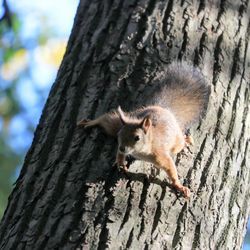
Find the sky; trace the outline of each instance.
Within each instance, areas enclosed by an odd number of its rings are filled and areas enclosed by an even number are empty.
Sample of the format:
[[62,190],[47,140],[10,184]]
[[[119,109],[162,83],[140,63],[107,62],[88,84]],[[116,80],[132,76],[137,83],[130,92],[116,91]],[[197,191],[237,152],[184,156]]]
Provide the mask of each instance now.
[[38,18],[37,17],[46,15],[51,17],[49,20],[49,24],[57,28],[57,31],[61,36],[68,37],[73,24],[73,21],[78,3],[78,0],[44,0],[40,1],[24,0],[8,0],[8,2],[11,7],[11,9],[19,13],[20,13],[20,17],[24,20],[24,24],[22,32],[24,38],[30,39],[31,37],[35,35],[38,30],[42,28]]

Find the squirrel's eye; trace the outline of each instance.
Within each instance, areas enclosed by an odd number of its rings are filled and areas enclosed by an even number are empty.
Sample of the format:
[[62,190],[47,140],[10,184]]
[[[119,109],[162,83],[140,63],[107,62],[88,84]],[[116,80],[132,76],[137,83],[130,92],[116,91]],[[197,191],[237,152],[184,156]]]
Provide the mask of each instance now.
[[135,141],[139,141],[140,139],[140,138],[137,134],[134,138]]

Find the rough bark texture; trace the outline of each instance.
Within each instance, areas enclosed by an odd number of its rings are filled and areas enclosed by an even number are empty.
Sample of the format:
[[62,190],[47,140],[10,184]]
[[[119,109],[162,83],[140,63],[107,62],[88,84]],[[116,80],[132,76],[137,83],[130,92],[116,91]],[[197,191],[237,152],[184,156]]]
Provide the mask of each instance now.
[[[8,206],[0,226],[0,249],[9,249],[179,249],[240,249],[245,234],[250,202],[249,191],[249,152],[250,58],[249,47],[250,21],[250,4],[246,0],[196,1],[122,0],[92,1],[80,1],[80,3],[66,53],[55,83],[52,89],[34,137],[33,143],[27,155],[20,176],[10,197]],[[93,118],[121,104],[123,108],[129,110],[140,103],[141,93],[157,73],[162,63],[174,61],[178,59],[189,61],[200,67],[206,76],[212,89],[212,94],[207,115],[199,125],[192,131],[196,145],[178,156],[176,160],[180,178],[192,189],[192,197],[188,202],[171,188],[164,173],[143,162],[135,162],[131,167],[128,176],[111,167],[115,157],[116,142],[96,129],[87,132],[76,128],[76,122],[82,118]]]

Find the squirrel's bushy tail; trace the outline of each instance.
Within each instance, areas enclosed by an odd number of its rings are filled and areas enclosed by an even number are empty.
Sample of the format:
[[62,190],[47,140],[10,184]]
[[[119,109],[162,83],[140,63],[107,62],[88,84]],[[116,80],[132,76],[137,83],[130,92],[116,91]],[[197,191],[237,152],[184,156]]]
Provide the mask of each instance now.
[[153,95],[153,101],[155,105],[159,105],[163,107],[167,108],[173,112],[180,125],[182,129],[188,129],[191,124],[196,121],[200,119],[204,113],[207,107],[210,92],[210,88],[207,84],[205,78],[199,69],[186,63],[182,62],[176,62],[169,65],[164,71],[159,74],[155,80],[157,88]]

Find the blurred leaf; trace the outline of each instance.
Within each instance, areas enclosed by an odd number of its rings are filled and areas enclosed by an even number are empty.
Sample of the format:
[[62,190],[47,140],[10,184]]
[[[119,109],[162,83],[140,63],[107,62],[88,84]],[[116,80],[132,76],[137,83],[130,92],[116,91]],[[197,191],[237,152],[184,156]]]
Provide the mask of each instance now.
[[3,56],[3,60],[5,64],[6,63],[15,55],[16,51],[14,48],[10,47],[11,48],[5,48],[5,52]]
[[18,74],[26,68],[28,64],[28,57],[26,49],[20,49],[16,51],[15,51],[13,55],[11,51],[11,56],[8,61],[3,64],[0,70],[0,72],[2,76],[3,79],[8,81],[12,81],[17,78]]
[[15,84],[13,84],[13,85],[5,89],[5,91],[1,94],[0,99],[0,116],[2,116],[3,120],[3,126],[5,130],[6,131],[13,116],[20,112],[20,105],[17,100],[16,98],[15,89]]
[[12,17],[12,28],[14,32],[14,33],[18,34],[18,31],[19,33],[21,27],[21,23],[18,16],[15,14],[13,14]]
[[59,40],[52,39],[54,40],[50,40],[43,46],[39,46],[36,51],[36,56],[37,60],[43,63],[53,65],[54,67],[58,67],[59,66],[61,62],[66,49],[67,42],[64,40]]
[[47,43],[48,39],[48,34],[46,33],[41,33],[38,37],[38,41],[39,45],[43,46],[44,45]]
[[3,137],[3,135],[0,135],[0,174],[0,218],[2,217],[6,204],[7,204],[8,196],[11,191],[13,184],[13,182],[10,177],[14,177],[15,176],[16,166],[21,163],[20,162],[22,157],[21,155],[17,155],[6,143],[6,138]]

